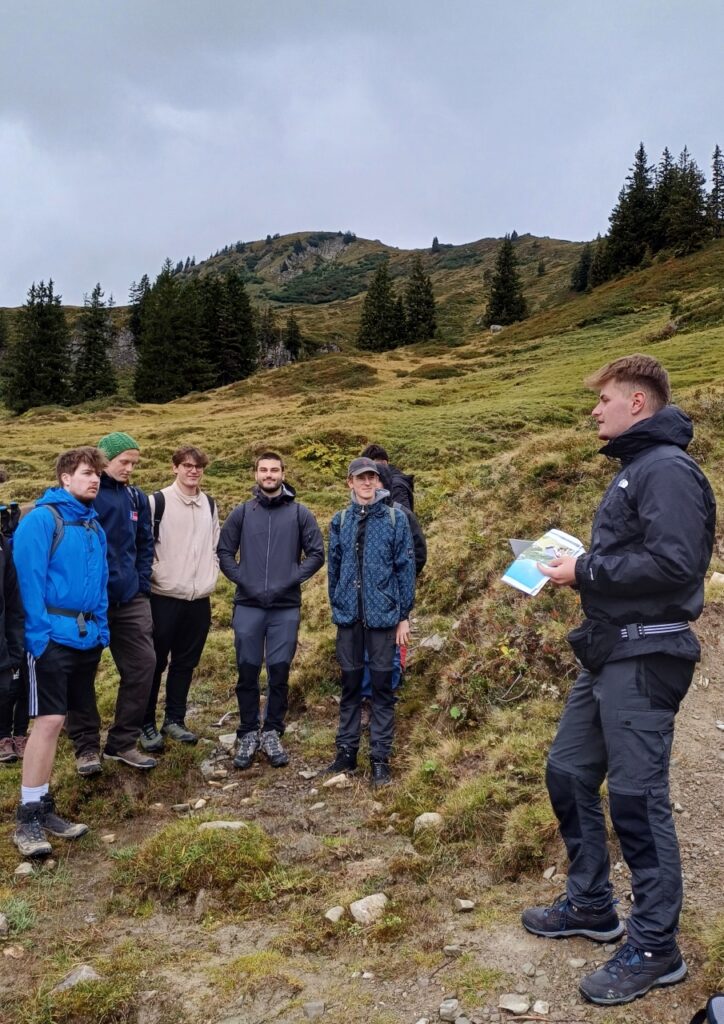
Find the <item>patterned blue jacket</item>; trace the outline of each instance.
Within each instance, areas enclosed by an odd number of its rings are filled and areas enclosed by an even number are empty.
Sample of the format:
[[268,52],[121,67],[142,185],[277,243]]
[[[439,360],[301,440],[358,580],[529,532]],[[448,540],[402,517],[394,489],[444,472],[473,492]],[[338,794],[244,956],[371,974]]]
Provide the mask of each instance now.
[[[407,516],[400,510],[395,510],[384,504],[387,491],[378,491],[375,502],[366,506],[353,502],[342,512],[335,513],[330,526],[328,562],[328,586],[333,622],[341,626],[349,626],[360,619],[360,587],[363,622],[368,628],[379,629],[395,628],[399,622],[408,618],[413,605],[415,592],[415,565],[413,543]],[[366,515],[361,580],[356,545],[360,519]]]

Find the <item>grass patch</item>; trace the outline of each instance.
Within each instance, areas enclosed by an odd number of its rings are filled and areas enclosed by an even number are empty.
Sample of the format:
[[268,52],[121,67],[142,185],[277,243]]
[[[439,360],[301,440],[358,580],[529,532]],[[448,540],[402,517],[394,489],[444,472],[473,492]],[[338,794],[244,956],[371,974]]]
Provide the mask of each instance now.
[[479,1003],[482,997],[501,985],[503,981],[507,981],[508,976],[496,969],[482,967],[474,964],[469,956],[465,955],[461,959],[458,966],[450,975],[450,980],[458,995],[464,1002],[475,1004]]
[[238,957],[220,968],[214,969],[211,973],[212,980],[225,996],[239,995],[252,996],[264,988],[281,985],[289,989],[294,993],[301,991],[304,986],[302,981],[289,970],[289,958],[281,953],[273,950],[266,950]]
[[708,983],[713,990],[724,990],[724,914],[719,914],[712,925],[707,928],[704,934],[704,943],[706,951],[705,971]]
[[31,929],[35,924],[37,916],[34,908],[26,898],[14,896],[0,901],[0,911],[6,916],[10,934],[16,936]]

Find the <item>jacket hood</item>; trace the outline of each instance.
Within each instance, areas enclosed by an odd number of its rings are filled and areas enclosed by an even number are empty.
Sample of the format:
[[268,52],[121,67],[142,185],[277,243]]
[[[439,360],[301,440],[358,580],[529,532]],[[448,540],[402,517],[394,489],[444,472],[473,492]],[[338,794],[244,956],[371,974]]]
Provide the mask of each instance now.
[[281,493],[273,497],[267,496],[257,484],[252,489],[252,494],[262,505],[271,506],[295,500],[296,492],[294,488],[285,482],[282,482]]
[[664,444],[674,445],[685,451],[693,437],[693,426],[691,420],[678,406],[670,405],[664,407],[652,416],[636,424],[601,448],[599,453],[627,462],[643,451],[654,446]]
[[381,504],[386,504],[390,494],[385,488],[376,490],[373,500],[365,506],[358,502],[353,493],[351,493],[351,503],[354,508],[359,509],[366,508],[371,510],[373,506]]
[[96,511],[92,505],[87,505],[80,501],[63,488],[59,487],[48,488],[36,502],[36,507],[55,505],[65,520],[92,519],[97,517]]

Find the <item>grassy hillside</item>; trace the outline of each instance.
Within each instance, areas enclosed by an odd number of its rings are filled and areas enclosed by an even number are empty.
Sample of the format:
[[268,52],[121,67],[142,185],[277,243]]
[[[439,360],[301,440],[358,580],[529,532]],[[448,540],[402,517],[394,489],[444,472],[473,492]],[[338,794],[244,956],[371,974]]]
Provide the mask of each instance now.
[[[476,288],[495,243],[478,242],[468,264],[446,270],[444,306],[460,327],[457,347],[434,343],[370,357],[349,349],[164,406],[97,403],[71,410],[39,409],[18,419],[2,416],[2,458],[12,478],[0,488],[0,499],[31,500],[50,479],[53,459],[60,448],[93,441],[109,430],[124,429],[140,441],[143,459],[135,481],[148,490],[167,483],[170,451],[182,440],[200,444],[213,458],[205,480],[224,517],[249,491],[253,453],[272,446],[288,458],[288,478],[324,525],[345,500],[344,467],[372,439],[389,447],[396,463],[416,475],[416,506],[429,539],[429,558],[417,601],[416,643],[436,631],[446,639],[442,652],[416,646],[402,703],[395,784],[373,808],[363,787],[338,806],[315,855],[290,867],[278,850],[301,842],[291,809],[309,797],[294,790],[297,766],[321,766],[332,754],[336,671],[323,572],[306,587],[301,646],[293,674],[293,765],[284,782],[267,770],[240,779],[241,789],[210,791],[215,814],[254,818],[279,844],[274,854],[262,837],[234,889],[233,914],[224,895],[231,883],[221,869],[191,876],[175,861],[191,840],[168,808],[198,786],[197,764],[213,747],[172,751],[150,779],[138,780],[113,770],[94,787],[78,782],[66,747],[58,768],[60,803],[92,824],[95,834],[67,856],[66,880],[86,871],[106,893],[94,910],[105,924],[94,945],[75,953],[58,917],[63,902],[41,873],[21,895],[31,912],[54,907],[55,925],[28,929],[31,988],[23,1011],[26,1022],[86,1020],[47,992],[70,961],[93,957],[107,975],[109,1007],[129,1007],[139,988],[164,987],[173,945],[157,923],[204,890],[213,902],[200,918],[209,935],[240,920],[266,929],[254,962],[226,963],[227,983],[206,992],[203,1019],[220,1019],[224,992],[253,994],[253,977],[290,991],[289,1020],[295,1020],[294,995],[326,956],[355,969],[372,961],[380,974],[438,963],[441,917],[444,898],[488,879],[476,923],[481,932],[504,926],[539,869],[560,853],[542,783],[543,753],[574,670],[562,638],[578,613],[575,596],[546,590],[533,602],[503,587],[497,580],[508,559],[507,537],[532,536],[555,524],[587,541],[592,513],[610,474],[587,416],[594,399],[580,386],[583,376],[611,358],[632,351],[650,352],[670,368],[675,398],[695,419],[695,452],[719,493],[724,489],[724,241],[686,260],[662,263],[563,304],[554,300],[570,268],[570,244],[520,239],[520,250],[530,254],[529,281],[543,249],[549,272],[537,280],[539,311],[528,321],[492,337],[473,325],[483,306]],[[385,885],[397,908],[371,932],[326,928],[324,909],[380,887],[374,873],[360,888],[338,874],[345,862],[372,855],[386,828],[408,838],[415,814],[439,808],[448,824],[444,837],[400,852]],[[218,735],[212,724],[233,707],[234,666],[229,619],[231,588],[223,582],[214,599],[214,626],[193,692],[193,722],[210,742]],[[138,982],[140,963],[113,943],[141,917],[157,938],[141,959],[152,981]],[[359,295],[305,312],[330,337],[354,318]],[[455,974],[458,990],[504,990],[505,977],[474,975],[469,963]],[[393,1024],[397,1019],[340,995],[345,1020]],[[8,822],[16,799],[18,768],[0,772],[0,810]],[[111,714],[115,670],[105,657],[100,685],[104,720]],[[112,859],[98,843],[98,833],[123,826],[128,840]],[[6,826],[0,835],[0,866],[11,870],[17,861]],[[354,242],[338,257],[345,260],[375,253],[374,243]],[[706,913],[721,951],[721,898]],[[441,264],[453,250],[428,257],[434,280],[443,281]],[[194,969],[218,980],[223,964],[202,960]],[[16,896],[12,883],[0,883],[0,904]],[[181,1000],[169,1004],[169,1019],[184,1019]],[[629,1011],[606,1020],[645,1021]],[[709,971],[724,973],[719,951]],[[712,569],[724,569],[719,545]],[[697,943],[700,923],[684,935]],[[394,268],[410,255],[392,252]],[[106,1020],[135,1020],[119,1011]],[[224,849],[208,854],[223,864]]]

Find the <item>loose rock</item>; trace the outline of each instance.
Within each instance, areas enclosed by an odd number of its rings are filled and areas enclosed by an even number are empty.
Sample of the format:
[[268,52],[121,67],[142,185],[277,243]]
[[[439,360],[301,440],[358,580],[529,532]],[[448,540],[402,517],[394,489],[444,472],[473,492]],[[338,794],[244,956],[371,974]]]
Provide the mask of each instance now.
[[555,865],[553,866],[547,867],[543,873],[543,878],[550,881],[557,872],[557,869]]
[[83,982],[98,981],[102,978],[91,965],[83,964],[72,970],[58,985],[51,990],[52,994],[65,991]]
[[569,966],[575,969],[581,969],[586,965],[587,961],[585,958],[570,958],[568,961]]
[[432,830],[440,830],[444,825],[444,820],[442,815],[436,812],[426,812],[417,816],[414,822],[413,833],[416,835],[423,831]]
[[329,909],[324,915],[326,919],[333,923],[339,922],[344,914],[344,906],[339,905]]
[[540,1015],[547,1016],[550,1012],[550,1005],[547,1001],[543,1000],[536,1000],[533,1005],[532,1012]]
[[471,912],[475,907],[475,903],[473,900],[456,898],[453,904],[457,912]]
[[316,777],[320,773],[315,770],[302,770],[297,773],[305,780],[310,780]]
[[108,833],[101,836],[101,841],[106,844],[110,845],[116,842],[116,833]]
[[190,805],[187,803],[180,803],[172,805],[172,810],[178,813],[187,813],[190,809]]
[[193,805],[193,809],[198,810],[202,809],[207,805],[207,800],[203,799],[204,798],[200,798],[195,801]]
[[231,753],[235,747],[237,738],[236,733],[231,733],[218,736],[218,740],[219,746],[227,753]]
[[235,789],[239,787],[239,782],[232,782],[226,784],[222,786],[222,791],[227,792]]
[[321,801],[323,802],[318,802],[314,804],[309,807],[310,812],[313,811],[317,811],[322,809],[326,806],[325,802]]
[[249,828],[245,822],[237,820],[216,820],[201,823],[198,827],[198,831],[223,830],[237,831]]
[[441,1003],[438,1011],[440,1019],[444,1021],[454,1022],[458,1015],[459,1005],[460,1005],[458,1000],[454,998],[446,998]]
[[451,958],[455,958],[459,957],[463,955],[463,949],[461,946],[454,944],[444,946],[443,951],[445,955]]
[[3,950],[3,955],[13,959],[22,959],[25,955],[25,949],[21,946],[10,945],[5,947]]
[[325,780],[322,787],[327,788],[335,788],[340,789],[352,787],[353,784],[346,774],[342,773]]
[[419,647],[431,649],[436,652],[439,652],[443,650],[445,646],[445,638],[437,633],[435,633],[430,636],[425,638],[420,642]]
[[28,862],[21,862],[16,868],[14,872],[15,877],[22,878],[33,876],[34,870],[33,865]]
[[506,1010],[514,1014],[523,1014],[527,1013],[531,1005],[530,1000],[525,996],[513,993],[507,993],[500,997],[498,1003],[498,1008]]
[[8,936],[9,932],[9,926],[6,915],[4,913],[0,913],[0,938],[4,938]]
[[325,1012],[326,1006],[324,1002],[320,1000],[303,1003],[303,1013],[307,1019],[316,1019],[322,1017]]
[[350,904],[350,912],[355,921],[362,924],[372,924],[381,918],[384,912],[385,907],[388,902],[388,897],[383,893],[378,893],[363,898]]
[[528,962],[523,965],[521,969],[523,974],[529,977],[535,976],[536,968],[534,964]]

